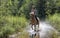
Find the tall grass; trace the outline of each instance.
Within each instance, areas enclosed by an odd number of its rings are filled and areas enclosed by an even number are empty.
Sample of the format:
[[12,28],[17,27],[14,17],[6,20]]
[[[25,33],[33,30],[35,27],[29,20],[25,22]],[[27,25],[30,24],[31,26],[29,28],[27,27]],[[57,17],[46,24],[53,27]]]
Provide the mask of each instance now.
[[52,25],[53,26],[59,31],[60,31],[60,12],[59,14],[55,13],[55,14],[51,16],[50,14],[47,19]]
[[27,21],[25,17],[26,16],[19,16],[21,17],[17,16],[0,16],[0,38],[4,38],[10,34],[13,34],[14,33],[23,31],[24,27],[26,27],[27,23]]

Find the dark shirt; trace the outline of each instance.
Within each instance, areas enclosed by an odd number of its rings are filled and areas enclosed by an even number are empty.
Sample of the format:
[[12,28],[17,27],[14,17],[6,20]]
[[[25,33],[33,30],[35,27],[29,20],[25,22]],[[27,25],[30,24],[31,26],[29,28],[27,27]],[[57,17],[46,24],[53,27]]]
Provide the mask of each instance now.
[[36,9],[35,8],[34,12],[37,17],[38,15],[38,13]]

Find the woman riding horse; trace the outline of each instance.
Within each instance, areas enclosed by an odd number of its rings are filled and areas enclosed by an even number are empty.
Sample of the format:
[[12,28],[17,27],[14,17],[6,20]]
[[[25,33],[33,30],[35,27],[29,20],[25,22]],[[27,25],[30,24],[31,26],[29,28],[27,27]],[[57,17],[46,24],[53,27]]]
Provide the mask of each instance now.
[[31,22],[30,23],[33,30],[33,24],[34,26],[34,31],[36,31],[36,26],[37,24],[39,29],[39,18],[36,19],[34,12],[31,12],[30,15],[30,20]]

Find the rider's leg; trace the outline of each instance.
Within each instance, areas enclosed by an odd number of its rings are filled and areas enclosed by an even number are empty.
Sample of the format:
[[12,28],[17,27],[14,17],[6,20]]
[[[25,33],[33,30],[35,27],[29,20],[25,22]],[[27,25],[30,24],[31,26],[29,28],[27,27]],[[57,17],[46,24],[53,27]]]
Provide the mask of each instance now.
[[36,14],[35,16],[36,20],[38,21]]

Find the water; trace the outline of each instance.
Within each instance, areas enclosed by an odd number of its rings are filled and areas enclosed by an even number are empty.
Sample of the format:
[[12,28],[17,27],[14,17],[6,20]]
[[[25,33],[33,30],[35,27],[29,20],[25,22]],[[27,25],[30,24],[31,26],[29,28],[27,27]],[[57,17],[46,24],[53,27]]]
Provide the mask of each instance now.
[[[49,24],[45,22],[40,22],[39,26],[40,25],[39,31],[40,30],[39,32],[35,32],[35,31],[31,29],[30,25],[28,26],[27,31],[28,31],[30,36],[37,34],[39,35],[39,38],[53,38],[56,33],[57,34],[56,28],[55,30],[50,24]],[[30,37],[33,38],[35,37]],[[57,36],[58,35],[56,35],[56,36]]]

